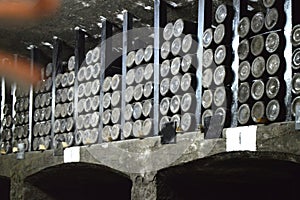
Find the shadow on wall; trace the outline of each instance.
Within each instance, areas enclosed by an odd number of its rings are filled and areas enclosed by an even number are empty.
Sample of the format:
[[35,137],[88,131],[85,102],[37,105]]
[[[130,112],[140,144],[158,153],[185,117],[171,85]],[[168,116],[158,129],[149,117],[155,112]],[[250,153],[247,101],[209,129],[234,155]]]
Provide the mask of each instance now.
[[0,175],[0,199],[3,200],[9,200],[10,198],[9,199],[10,195],[10,179],[6,177],[1,177]]
[[160,171],[157,178],[158,184],[158,199],[178,200],[191,199],[203,199],[207,200],[220,199],[242,200],[265,199],[299,199],[298,187],[300,182],[300,164],[292,162],[259,157],[245,157],[240,152],[240,156],[224,159],[221,155],[220,160],[216,159],[204,159],[185,164],[177,167],[174,167]]
[[80,163],[74,164],[65,164],[49,168],[41,171],[31,176],[26,178],[26,186],[25,199],[51,199],[60,200],[70,199],[74,200],[79,199],[101,199],[131,199],[131,191],[132,183],[130,179],[124,175],[111,170],[105,167],[90,164]]

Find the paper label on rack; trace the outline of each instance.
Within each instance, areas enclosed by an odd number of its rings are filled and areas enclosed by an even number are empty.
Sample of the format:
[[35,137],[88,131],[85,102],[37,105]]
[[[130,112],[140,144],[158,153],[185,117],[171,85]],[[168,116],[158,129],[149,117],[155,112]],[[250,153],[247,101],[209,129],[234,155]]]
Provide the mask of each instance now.
[[45,145],[41,144],[43,145],[39,145],[39,150],[41,151],[45,151],[46,149]]
[[226,130],[226,151],[256,151],[256,138],[257,126],[244,126],[246,127],[242,127],[230,128]]
[[69,145],[65,142],[62,142],[62,144],[63,148],[67,148],[68,146]]
[[13,147],[13,148],[12,152],[15,153],[16,153],[20,150],[16,147]]
[[0,152],[3,156],[4,155],[6,154],[6,151],[3,149],[1,149]]
[[71,148],[66,148],[64,151],[64,163],[66,163],[79,162],[80,160],[80,147],[69,147]]

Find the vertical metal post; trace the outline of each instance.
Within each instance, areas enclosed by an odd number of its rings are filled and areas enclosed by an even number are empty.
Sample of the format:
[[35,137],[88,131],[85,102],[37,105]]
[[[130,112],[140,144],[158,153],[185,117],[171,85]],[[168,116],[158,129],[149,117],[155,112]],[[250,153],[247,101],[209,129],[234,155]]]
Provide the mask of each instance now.
[[291,68],[292,60],[292,53],[293,55],[292,45],[290,41],[291,36],[292,24],[292,1],[290,0],[286,0],[284,5],[284,9],[286,13],[286,23],[284,28],[284,32],[286,41],[286,47],[284,51],[284,56],[286,60],[286,70],[284,76],[284,78],[286,82],[286,94],[285,98],[286,116],[286,121],[291,121],[292,119],[291,111],[292,93],[291,94],[292,88],[292,66]]
[[[101,65],[100,74],[100,87],[101,85],[102,86],[104,81],[106,68],[109,67],[108,59],[108,56],[111,55],[112,51],[112,41],[110,37],[112,36],[112,24],[108,21],[105,18],[102,22],[101,41],[101,56],[100,60]],[[100,92],[100,98],[99,115],[102,116],[103,110],[103,105],[102,101],[104,94],[102,87],[101,87]],[[102,143],[102,133],[103,125],[102,120],[100,120],[99,127],[99,136],[98,143]]]
[[[12,116],[13,118],[16,114],[15,106],[14,106],[16,103],[16,90],[17,84],[15,81],[12,85],[11,91],[12,99]],[[17,68],[18,56],[16,53],[14,56],[14,68]],[[12,134],[14,134],[15,130],[16,123],[14,122],[12,125]],[[15,139],[16,138],[12,137],[12,144],[14,144]],[[31,145],[29,143],[29,150]],[[12,146],[13,148],[13,145]]]
[[[53,40],[54,46],[52,58],[53,69],[52,70],[52,102],[52,106],[51,125],[51,135],[52,141],[54,138],[54,131],[55,113],[55,108],[56,102],[55,104],[56,95],[55,78],[58,70],[60,66],[61,60],[62,45],[62,41],[60,40],[56,37],[54,37]],[[53,142],[51,142],[51,147],[53,150]]]
[[152,135],[158,135],[159,131],[159,48],[160,50],[159,46],[160,42],[159,43],[160,37],[160,11],[160,0],[155,0],[154,3],[154,103],[153,107],[154,119],[153,118],[154,124],[154,134]]
[[198,45],[197,56],[198,64],[196,74],[198,85],[197,84],[196,95],[197,100],[196,117],[196,122],[198,126],[201,122],[201,111],[202,91],[202,64],[203,58],[202,60],[203,54],[203,39],[204,23],[205,1],[206,0],[199,0],[198,3]]
[[154,124],[154,134],[152,135],[157,136],[159,133],[159,77],[160,57],[160,43],[161,33],[160,28],[166,24],[167,22],[167,7],[165,1],[155,0],[154,3],[154,103],[153,107],[154,119],[153,118]]
[[[122,52],[122,89],[121,108],[121,127],[124,127],[125,123],[124,113],[125,109],[125,100],[126,80],[127,68],[126,64],[128,49],[129,43],[131,43],[131,38],[127,36],[131,33],[127,32],[130,31],[133,27],[133,18],[132,14],[128,13],[128,11],[124,11],[123,14],[123,24],[122,43],[122,47],[123,45]],[[124,137],[122,132],[121,137],[121,139],[124,140]]]
[[[29,147],[28,151],[31,151],[32,147],[32,137],[33,119],[33,106],[34,102],[33,95],[33,86],[31,83],[29,93],[29,135],[28,139]],[[33,70],[35,66],[34,66],[37,60],[38,56],[38,50],[36,46],[32,46],[31,51],[31,65],[30,72],[32,77],[33,75]]]
[[[81,65],[85,58],[85,32],[83,31],[78,27],[76,27],[75,30],[75,65],[74,69],[75,77],[76,77],[74,83],[74,92],[75,90],[73,103],[74,105],[74,111],[73,118],[75,123],[76,124],[78,116],[78,107],[77,109],[78,101],[78,78],[77,80],[78,71]],[[77,126],[75,125],[75,133],[77,130]]]
[[238,51],[237,51],[239,43],[239,37],[237,29],[238,29],[238,25],[240,18],[240,0],[233,0],[234,15],[233,22],[232,31],[233,29],[233,36],[232,47],[234,54],[232,66],[232,70],[234,75],[234,79],[231,88],[233,97],[232,101],[231,116],[232,120],[231,123],[231,127],[236,127],[238,124],[237,114],[238,106],[238,74],[239,62]]
[[[1,114],[1,124],[2,124],[4,117],[3,108],[4,110],[5,100],[5,95],[6,97],[5,93],[6,95],[5,90],[5,79],[3,76],[1,79],[1,112],[0,110]],[[3,126],[0,126],[1,134],[3,131]],[[1,61],[2,63],[3,65],[3,60]]]
[[[1,133],[3,132],[3,128],[2,124],[4,119],[4,109],[6,98],[6,84],[5,77],[2,77],[1,80],[1,111],[0,109],[1,115],[1,124],[0,129]],[[1,62],[2,62],[3,65],[3,58]],[[2,155],[3,154],[0,154],[0,158]],[[1,140],[2,142],[2,138],[1,136]]]
[[[1,79],[1,98],[2,96],[1,101],[1,123],[2,124],[4,117],[4,112],[3,112],[5,104],[5,97],[6,97],[5,93],[6,95],[5,90],[6,86],[5,85],[5,79],[3,76]],[[2,125],[0,126],[1,134],[3,131],[3,126]]]

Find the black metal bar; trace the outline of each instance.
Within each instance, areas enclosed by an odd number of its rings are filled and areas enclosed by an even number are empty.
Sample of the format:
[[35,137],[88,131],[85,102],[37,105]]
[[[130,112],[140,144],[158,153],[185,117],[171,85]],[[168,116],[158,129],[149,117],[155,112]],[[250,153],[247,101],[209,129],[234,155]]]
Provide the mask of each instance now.
[[[54,47],[52,57],[53,68],[52,71],[52,83],[53,81],[52,88],[52,107],[51,126],[51,135],[52,141],[54,138],[54,126],[55,118],[54,114],[55,112],[55,108],[56,102],[55,104],[56,95],[55,78],[58,70],[60,69],[62,60],[61,61],[62,45],[62,41],[56,37],[53,38]],[[53,142],[51,142],[51,149],[53,149]]]
[[[30,85],[29,98],[29,135],[28,139],[29,147],[28,151],[30,151],[32,150],[33,130],[33,106],[34,102],[33,93],[33,85]],[[35,66],[41,59],[40,60],[41,55],[41,51],[35,46],[32,46],[31,51],[31,67],[30,72],[31,70],[31,77],[33,74],[33,69],[37,66]]]
[[[125,123],[124,113],[125,109],[125,100],[126,80],[127,68],[126,64],[128,49],[130,49],[132,44],[132,40],[131,36],[130,31],[133,27],[133,15],[127,11],[126,10],[123,14],[123,29],[122,38],[123,36],[122,43],[123,48],[122,53],[122,91],[121,110],[121,127],[124,127]],[[121,140],[124,140],[123,131],[121,135]]]
[[[1,77],[1,108],[4,108],[5,102],[5,78],[3,77]],[[4,118],[4,114],[3,109],[0,109],[1,114],[0,116],[1,120],[0,121],[2,125],[2,123]],[[3,132],[3,126],[0,126],[0,129],[1,133]],[[1,142],[2,140],[2,134],[1,134],[0,139],[1,137]],[[1,152],[0,155],[1,157]]]
[[[78,71],[85,58],[85,32],[80,29],[81,28],[76,27],[75,30],[75,52],[74,50],[75,56],[75,65],[74,69],[75,77],[77,77],[78,73]],[[75,133],[77,132],[77,128],[76,123],[78,116],[78,107],[77,109],[78,101],[78,92],[74,92],[74,101],[73,99],[74,107],[74,112],[73,117],[75,124]],[[78,80],[79,79],[75,78],[74,87],[74,91],[78,91]]]
[[60,70],[61,65],[62,61],[62,56],[61,58],[62,50],[62,41],[57,37],[53,37],[54,42],[54,46],[52,58],[52,62],[54,66],[54,71],[53,69],[54,75],[53,73],[54,77],[53,75],[54,79],[56,75],[58,70]]
[[167,23],[167,9],[168,5],[165,1],[161,0],[163,1],[160,1],[159,6],[159,24],[160,28],[163,28]]
[[[61,39],[62,47],[62,53],[61,55],[62,61],[68,60],[73,54],[74,56],[74,47],[70,46],[69,44],[62,40]],[[78,29],[76,26],[75,31]]]
[[[112,51],[112,38],[111,40],[112,32],[112,24],[108,21],[105,18],[102,22],[101,41],[101,62],[100,81],[100,85],[102,86],[104,81],[106,68],[108,68],[109,67],[108,56],[111,55]],[[102,100],[104,95],[102,88],[101,86],[100,94],[100,98],[99,115],[102,116],[103,110]],[[99,136],[98,143],[102,143],[102,133],[103,125],[102,120],[100,120],[99,127]]]
[[11,86],[8,81],[6,81],[5,88],[5,103],[8,104],[12,102],[11,90]]
[[[124,32],[124,28],[125,28],[124,26],[126,26],[127,30],[127,52],[128,52],[133,49],[133,35],[130,30],[133,28],[133,14],[126,12],[124,14],[124,21],[123,23],[125,22],[125,15],[127,15],[126,19],[126,23],[128,24],[124,25],[126,24],[123,24],[123,34]],[[123,42],[124,44],[124,41]]]
[[197,3],[199,3],[198,8],[198,23],[199,21],[199,15],[203,15],[206,16],[204,21],[203,19],[203,22],[204,30],[208,28],[211,28],[211,26],[213,22],[213,20],[212,20],[214,16],[213,13],[213,1],[209,0],[202,0]]
[[80,28],[76,27],[75,30],[75,63],[75,69],[76,71],[76,66],[78,70],[80,66],[81,65],[85,58],[85,37],[86,33],[82,30]]

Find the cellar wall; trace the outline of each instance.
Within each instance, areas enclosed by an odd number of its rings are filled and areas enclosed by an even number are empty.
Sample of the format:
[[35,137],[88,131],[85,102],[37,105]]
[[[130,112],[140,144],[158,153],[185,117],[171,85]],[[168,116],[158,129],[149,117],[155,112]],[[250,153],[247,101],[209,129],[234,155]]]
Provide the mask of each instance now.
[[[200,29],[215,28],[219,24],[214,21],[214,15],[204,19],[205,27],[200,21],[201,7],[197,8],[197,1],[163,3],[158,7],[151,1],[152,8],[146,9],[149,2],[145,3],[143,11],[135,13],[133,9],[122,13],[122,20],[116,20],[116,16],[120,16],[120,8],[112,8],[117,12],[108,13],[95,6],[100,12],[89,20],[101,24],[102,30],[95,33],[94,27],[76,27],[73,23],[67,26],[68,21],[64,21],[64,30],[52,28],[58,20],[50,21],[48,37],[59,34],[60,38],[54,38],[51,52],[40,44],[30,49],[31,62],[43,61],[41,87],[23,88],[19,85],[11,85],[3,78],[5,94],[1,103],[3,110],[1,111],[5,135],[2,128],[0,166],[0,199],[43,199],[91,199],[95,197],[110,199],[150,199],[190,199],[200,196],[205,199],[213,199],[232,196],[233,187],[238,191],[236,197],[250,193],[247,198],[254,199],[257,194],[252,192],[252,188],[261,193],[265,192],[260,198],[277,197],[294,199],[297,195],[296,190],[300,176],[299,170],[300,154],[300,134],[295,129],[296,113],[290,113],[292,98],[296,97],[297,92],[292,96],[291,81],[295,66],[291,66],[292,49],[289,37],[291,33],[280,19],[279,30],[263,30],[258,34],[280,33],[283,39],[280,43],[279,54],[285,65],[277,72],[281,82],[276,97],[278,104],[274,104],[259,117],[253,117],[249,107],[254,107],[252,97],[244,102],[247,109],[239,115],[242,103],[238,96],[239,79],[238,64],[243,60],[238,49],[239,36],[231,29],[237,13],[233,12],[236,6],[229,1],[214,1],[205,11],[210,14],[222,3],[227,3],[229,17],[225,19],[226,28],[224,45],[214,44],[210,50],[215,50],[217,46],[223,46],[228,57],[217,64],[227,65],[226,78],[222,85],[204,86],[202,80],[202,67],[189,68],[189,78],[193,79],[190,84],[193,90],[188,94],[196,99],[189,112],[171,111],[162,112],[158,104],[164,99],[170,103],[171,97],[183,94],[169,91],[164,95],[160,90],[161,81],[171,77],[161,77],[160,64],[165,60],[174,61],[176,56],[183,56],[172,52],[163,59],[158,50],[164,42],[168,43],[170,39],[164,39],[158,46],[155,42],[158,33],[153,30],[146,34],[152,46],[153,55],[149,62],[141,60],[142,64],[152,64],[155,70],[150,78],[153,84],[150,97],[145,95],[125,103],[125,90],[133,83],[121,85],[120,81],[126,81],[128,70],[142,68],[136,62],[128,66],[126,62],[132,49],[129,48],[130,42],[135,43],[137,50],[147,46],[140,47],[139,40],[132,41],[128,35],[119,34],[123,28],[125,34],[130,28],[156,26],[159,20],[161,29],[169,22],[173,22],[179,18],[198,22],[198,34],[195,27],[191,32],[195,40],[202,34]],[[201,89],[214,91],[218,88],[225,92],[226,100],[219,107],[225,111],[221,115],[224,119],[223,126],[207,126],[204,122],[204,110],[214,111],[215,100],[211,99],[210,105],[200,111],[205,100]],[[222,127],[235,127],[239,125],[257,125],[255,134],[248,129],[240,132],[239,139],[248,135],[253,142],[251,148],[228,150],[233,133]],[[111,110],[124,112],[124,104],[136,105],[150,99],[151,109],[147,115],[135,117],[130,115],[128,121],[123,115],[113,122]],[[185,115],[192,119],[189,123],[181,125],[174,130],[158,131],[164,123],[159,122],[164,115],[168,121],[174,115]],[[139,129],[135,134],[132,127],[129,134],[125,135],[124,122],[141,122],[152,122],[147,134]],[[119,95],[119,101],[114,106],[112,102],[104,108],[104,96],[114,94]],[[193,54],[194,59],[203,65],[201,54],[192,46],[187,53]],[[29,38],[31,32],[24,30],[25,39],[35,43],[41,43],[41,37]],[[85,72],[100,63],[103,71],[95,74]],[[87,5],[74,11],[84,15],[90,15]],[[106,55],[112,55],[117,49],[116,62],[111,65]],[[113,49],[107,37],[119,35]],[[117,75],[119,85],[112,89],[111,82],[113,75]],[[27,100],[27,109],[16,109],[16,104]],[[174,141],[162,141],[172,132],[177,134]],[[62,9],[64,14],[72,2],[65,0]],[[213,70],[218,67],[212,54],[212,64],[206,68]],[[267,81],[271,77],[266,73],[255,78]],[[91,98],[98,100],[97,105],[91,112]],[[96,85],[95,92],[84,92],[91,88],[92,81]],[[109,88],[104,92],[105,78],[108,78]],[[266,106],[271,98],[259,99]],[[45,62],[41,57],[43,50],[48,56]],[[16,111],[22,118],[12,120]],[[287,13],[291,15],[289,8],[279,7]],[[102,118],[105,113],[109,115],[107,123]],[[286,82],[290,93],[284,95]],[[117,129],[113,136],[111,129],[115,124]],[[239,116],[248,117],[246,121],[238,120]],[[95,46],[100,43],[100,34],[102,39],[101,48]],[[70,35],[75,35],[75,40],[70,41]],[[48,117],[42,116],[47,108]],[[263,8],[261,0],[257,10]],[[253,16],[244,10],[243,15]],[[284,68],[289,69],[286,74],[282,73]],[[6,123],[9,115],[12,123]],[[216,125],[220,123],[220,118],[212,125]],[[287,5],[291,6],[291,1],[286,0]],[[33,30],[43,26],[38,24]],[[249,42],[254,38],[248,35]],[[124,5],[130,7],[131,1]],[[182,35],[171,38],[180,39]],[[76,2],[83,6],[85,2]],[[253,77],[248,81],[252,85]],[[179,68],[179,75],[184,74]],[[70,115],[66,108],[71,108]],[[27,148],[24,153],[23,143]],[[71,125],[65,128],[68,121]],[[184,22],[192,26],[196,24]],[[255,110],[259,115],[261,110]],[[264,8],[265,13],[270,9]],[[121,45],[121,36],[124,41]],[[98,3],[102,6],[110,6]]]
[[[293,129],[295,123],[282,123],[266,126],[259,126],[257,132],[257,152],[226,152],[226,137],[222,139],[204,140],[203,133],[189,133],[178,136],[177,144],[161,145],[159,137],[135,141],[124,141],[111,144],[93,145],[89,147],[80,147],[80,162],[70,163],[64,163],[64,156],[53,156],[53,151],[27,153],[25,160],[16,160],[15,154],[0,157],[1,171],[0,176],[9,178],[11,182],[11,188],[10,195],[11,199],[30,199],[34,197],[42,199],[59,199],[74,195],[75,190],[80,198],[80,189],[86,188],[92,196],[96,193],[100,196],[110,197],[115,200],[119,198],[113,195],[123,194],[124,199],[171,199],[172,195],[178,196],[179,185],[185,183],[179,195],[183,195],[181,199],[186,199],[188,190],[193,196],[198,187],[203,187],[210,191],[210,184],[219,184],[220,188],[225,181],[229,184],[236,184],[240,181],[240,177],[248,184],[254,184],[257,180],[262,179],[266,185],[275,180],[282,184],[286,181],[297,184],[295,177],[299,176],[298,172],[300,157],[299,145],[300,141],[300,134]],[[165,165],[148,167],[152,164],[163,160],[169,159],[170,163]],[[135,154],[150,146],[151,151],[146,154]],[[179,155],[173,152],[182,147],[186,149]],[[128,157],[135,158],[126,160],[124,153],[124,148]],[[154,153],[163,149],[164,155]],[[106,155],[115,155],[108,159]],[[280,184],[273,187],[281,188]],[[62,191],[61,196],[55,196]]]

